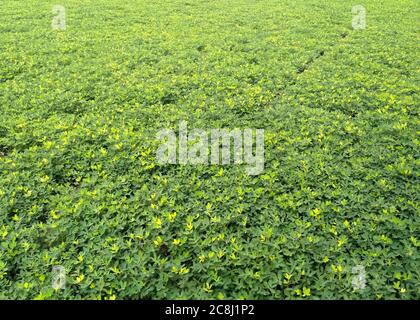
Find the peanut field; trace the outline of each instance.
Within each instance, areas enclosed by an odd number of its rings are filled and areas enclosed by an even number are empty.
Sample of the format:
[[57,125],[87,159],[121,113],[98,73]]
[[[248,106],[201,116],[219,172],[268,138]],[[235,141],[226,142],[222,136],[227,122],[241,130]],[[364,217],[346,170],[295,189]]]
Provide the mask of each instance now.
[[[340,0],[59,0],[3,0],[0,4],[0,299],[420,299],[419,122],[419,36],[420,6],[417,0]],[[166,128],[178,133],[180,120],[188,122],[188,129],[264,129],[264,169],[259,175],[248,175],[243,165],[163,164],[155,159],[160,142],[155,133]],[[65,282],[65,286],[55,287],[57,265]],[[359,28],[355,16],[364,12],[366,25]]]

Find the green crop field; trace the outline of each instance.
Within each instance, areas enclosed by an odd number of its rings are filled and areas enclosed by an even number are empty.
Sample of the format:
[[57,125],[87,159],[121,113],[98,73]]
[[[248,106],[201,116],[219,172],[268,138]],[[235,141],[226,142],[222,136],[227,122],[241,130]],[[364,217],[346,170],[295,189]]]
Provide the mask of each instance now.
[[[418,0],[292,0],[61,0],[3,0],[0,4],[0,299],[420,299],[419,128],[419,34],[420,8]],[[248,175],[243,165],[165,164],[157,162],[158,130],[171,129],[178,133],[180,121],[188,122],[188,129],[264,129],[264,170],[258,175]],[[354,28],[354,4],[365,7],[366,27]],[[60,12],[54,5],[62,5],[66,28],[53,27]],[[63,277],[66,285],[57,288],[57,265]]]

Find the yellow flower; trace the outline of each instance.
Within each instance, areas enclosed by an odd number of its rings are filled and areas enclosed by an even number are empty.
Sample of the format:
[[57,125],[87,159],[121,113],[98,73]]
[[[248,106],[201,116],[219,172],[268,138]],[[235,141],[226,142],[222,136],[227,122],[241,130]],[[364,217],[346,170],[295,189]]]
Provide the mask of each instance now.
[[169,213],[168,216],[168,220],[169,222],[173,222],[175,219],[177,215],[177,213],[175,212],[171,213]]
[[332,265],[331,267],[334,273],[342,273],[343,269],[344,268],[340,265],[334,266],[336,265]]
[[174,245],[176,246],[180,244],[181,244],[181,240],[179,239],[174,239],[173,242]]
[[156,240],[153,241],[156,246],[159,246],[163,241],[161,237],[159,235],[156,239]]
[[51,211],[50,213],[52,218],[55,220],[59,219],[60,216],[54,211]]
[[189,272],[189,269],[184,267],[183,267],[179,270],[178,274],[183,275],[181,274],[185,274]]
[[153,222],[152,220],[153,226],[156,230],[157,229],[161,228],[162,224],[162,220],[158,217],[153,218]]
[[82,274],[80,275],[77,277],[76,276],[76,281],[74,282],[78,283],[82,282],[84,278],[84,275]]

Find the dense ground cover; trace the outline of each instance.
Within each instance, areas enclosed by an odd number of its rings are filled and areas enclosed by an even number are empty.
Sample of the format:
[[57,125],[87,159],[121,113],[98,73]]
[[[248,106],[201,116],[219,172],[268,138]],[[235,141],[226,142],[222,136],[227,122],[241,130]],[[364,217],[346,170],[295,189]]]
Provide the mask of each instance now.
[[[389,298],[420,299],[419,289],[418,126],[418,1],[366,0],[367,30],[352,30],[352,1],[312,0],[281,1],[207,0],[140,1],[114,0],[61,1],[67,12],[67,31],[51,30],[53,1],[5,1],[0,4],[0,298],[122,299],[127,298],[290,298]],[[259,176],[248,176],[241,166],[164,166],[156,164],[156,132],[161,128],[177,128],[179,120],[186,120],[191,128],[261,128],[265,130],[265,171]],[[64,291],[51,289],[51,269],[58,264],[65,268],[68,282]],[[366,268],[366,289],[354,291],[352,268],[360,264]]]

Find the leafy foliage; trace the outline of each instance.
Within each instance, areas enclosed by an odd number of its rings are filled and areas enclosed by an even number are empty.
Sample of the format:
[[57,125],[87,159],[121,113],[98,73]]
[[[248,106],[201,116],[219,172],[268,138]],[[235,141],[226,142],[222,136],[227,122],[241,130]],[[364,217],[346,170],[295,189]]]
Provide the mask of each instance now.
[[[1,299],[122,299],[126,298],[309,299],[419,299],[418,127],[416,29],[418,14],[416,1],[366,0],[368,29],[351,30],[351,1],[313,0],[280,1],[210,0],[138,1],[109,0],[61,1],[67,12],[67,31],[51,31],[51,1],[7,1],[0,6],[0,290]],[[265,130],[265,173],[249,177],[240,166],[161,166],[156,163],[156,132],[161,128],[175,128],[181,119],[198,128],[261,128]],[[51,289],[51,269],[58,264],[67,270],[66,290]],[[358,264],[366,268],[366,289],[353,290],[351,269]]]

